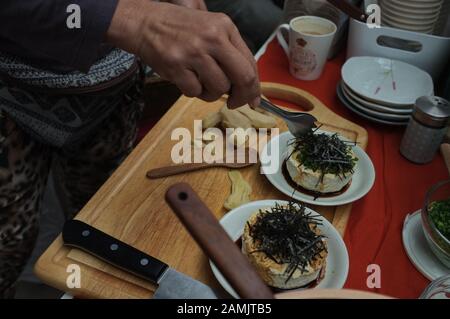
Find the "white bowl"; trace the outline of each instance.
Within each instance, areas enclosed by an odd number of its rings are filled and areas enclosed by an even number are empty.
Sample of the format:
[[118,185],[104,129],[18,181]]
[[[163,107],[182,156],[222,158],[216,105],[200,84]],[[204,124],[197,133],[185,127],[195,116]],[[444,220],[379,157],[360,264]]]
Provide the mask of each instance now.
[[413,264],[424,276],[430,280],[434,280],[443,276],[449,273],[449,269],[439,260],[431,250],[424,233],[422,226],[421,215],[421,211],[418,211],[412,214],[408,214],[405,219],[403,227],[402,236],[403,244],[406,252],[410,260]]

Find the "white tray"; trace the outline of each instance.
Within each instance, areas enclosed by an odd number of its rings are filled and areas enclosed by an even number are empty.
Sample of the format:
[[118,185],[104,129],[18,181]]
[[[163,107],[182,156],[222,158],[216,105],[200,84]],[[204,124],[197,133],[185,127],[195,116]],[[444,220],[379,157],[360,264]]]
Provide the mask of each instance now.
[[[448,62],[448,58],[450,55],[450,38],[392,28],[383,26],[379,28],[370,29],[366,24],[350,18],[350,25],[347,50],[347,58],[358,56],[366,56],[383,57],[403,61],[416,66],[428,72],[434,79],[438,78]],[[405,49],[409,47],[412,51]]]

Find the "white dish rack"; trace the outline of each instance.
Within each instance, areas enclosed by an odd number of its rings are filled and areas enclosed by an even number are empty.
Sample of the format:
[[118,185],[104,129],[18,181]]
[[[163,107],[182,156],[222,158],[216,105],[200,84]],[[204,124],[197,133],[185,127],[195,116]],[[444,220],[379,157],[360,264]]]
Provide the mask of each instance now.
[[450,38],[392,28],[384,26],[377,28],[369,28],[367,24],[350,18],[350,25],[347,49],[347,59],[356,56],[366,56],[383,57],[403,61],[416,66],[426,71],[436,80],[449,62],[450,52]]

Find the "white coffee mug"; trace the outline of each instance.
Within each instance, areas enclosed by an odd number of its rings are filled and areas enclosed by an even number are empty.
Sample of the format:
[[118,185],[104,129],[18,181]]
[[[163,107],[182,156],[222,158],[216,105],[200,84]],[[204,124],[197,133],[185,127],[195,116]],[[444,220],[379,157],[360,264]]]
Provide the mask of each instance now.
[[[278,41],[288,56],[290,73],[297,79],[306,80],[317,80],[321,75],[327,59],[337,28],[333,22],[324,18],[313,16],[301,16],[291,20],[289,24],[280,25],[277,32],[277,37]],[[282,33],[286,29],[289,33],[289,46],[286,42]]]

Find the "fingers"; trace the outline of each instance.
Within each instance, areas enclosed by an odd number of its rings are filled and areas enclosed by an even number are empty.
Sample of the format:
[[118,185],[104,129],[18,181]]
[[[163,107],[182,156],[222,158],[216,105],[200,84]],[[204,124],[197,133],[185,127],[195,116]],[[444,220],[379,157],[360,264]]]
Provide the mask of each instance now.
[[231,83],[231,89],[230,96],[228,100],[228,106],[231,108],[235,108],[243,105],[247,103],[257,103],[257,100],[260,95],[260,85],[256,70],[252,63],[240,52],[230,43],[222,48],[219,52],[215,52],[215,56]]
[[213,56],[219,64],[231,83],[231,89],[230,96],[228,100],[228,106],[232,108],[238,107],[247,103],[258,104],[258,100],[260,95],[260,87],[255,60],[253,56],[240,35],[236,27],[226,15],[218,15],[217,19],[228,34],[227,39],[221,38],[220,45],[215,48],[212,53]]
[[[175,6],[162,6],[161,8],[167,10],[167,15],[178,15],[178,19],[173,19],[172,23],[168,29],[164,23],[157,23],[165,20],[157,15],[151,20],[149,42],[140,55],[146,56],[149,64],[154,66],[156,71],[162,76],[171,81],[187,96],[198,97],[208,101],[217,100],[223,93],[229,93],[228,106],[232,108],[238,107],[248,103],[252,106],[259,105],[260,87],[255,60],[247,46],[240,36],[236,27],[227,15],[185,9]],[[184,23],[187,19],[188,23]]]
[[198,10],[207,11],[208,11],[205,3],[204,0],[169,0],[171,3],[189,8]]
[[186,69],[182,70],[177,76],[171,77],[172,81],[181,91],[185,95],[189,97],[197,97],[201,95],[203,90],[200,82],[197,76],[193,71]]
[[256,62],[254,57],[251,51],[241,36],[238,29],[237,28],[233,23],[230,29],[230,41],[247,59],[255,68],[256,70]]
[[198,0],[198,9],[205,11],[208,11],[207,7],[204,1],[205,0]]
[[194,63],[193,67],[198,75],[198,78],[203,87],[203,91],[199,97],[200,98],[206,101],[215,101],[221,97],[224,94],[229,92],[231,87],[231,83],[225,74],[214,59],[210,56],[205,56]]
[[[230,40],[233,45],[243,54],[254,68],[257,77],[258,86],[260,85],[259,82],[258,71],[255,58],[243,39],[242,38],[239,33],[238,29],[233,24],[234,30],[235,31],[231,31]],[[259,106],[260,102],[260,97],[259,95],[256,97],[251,101],[249,103],[251,107],[255,107]],[[260,86],[258,90],[260,91]]]

